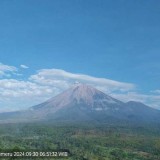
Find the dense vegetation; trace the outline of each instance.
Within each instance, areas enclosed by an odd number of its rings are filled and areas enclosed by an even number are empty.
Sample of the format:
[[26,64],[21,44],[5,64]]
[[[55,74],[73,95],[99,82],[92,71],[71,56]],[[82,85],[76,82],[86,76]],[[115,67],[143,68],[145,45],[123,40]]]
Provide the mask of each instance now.
[[[100,125],[89,125],[91,124],[80,125],[76,124],[72,125],[66,124],[67,125],[58,124],[60,125],[52,124],[35,124],[0,124],[0,148],[1,152],[8,151],[66,151],[70,154],[68,158],[61,157],[57,159],[80,160],[160,160],[160,127],[151,125],[141,126],[138,127],[133,125],[110,125],[106,124]],[[42,157],[37,157],[36,160],[43,159],[56,159],[50,157],[46,158]],[[25,159],[23,158],[17,158],[13,157],[9,159]],[[27,159],[35,159],[35,157],[30,158],[24,158]],[[0,157],[0,159],[8,159],[4,158]]]

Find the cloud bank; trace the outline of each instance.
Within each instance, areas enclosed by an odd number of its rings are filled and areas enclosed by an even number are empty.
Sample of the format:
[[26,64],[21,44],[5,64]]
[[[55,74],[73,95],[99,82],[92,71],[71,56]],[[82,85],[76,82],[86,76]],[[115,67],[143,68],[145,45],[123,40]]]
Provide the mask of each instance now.
[[7,65],[0,63],[0,75],[1,77],[6,76],[8,77],[12,75],[11,74],[18,71],[18,69],[16,67]]
[[38,72],[38,73],[30,77],[30,80],[41,85],[49,85],[55,87],[63,88],[67,88],[71,85],[78,81],[79,82],[92,85],[93,86],[100,88],[109,93],[109,92],[116,91],[127,92],[125,91],[133,90],[135,87],[135,85],[130,83],[125,83],[112,80],[104,78],[99,78],[83,74],[75,74],[58,69],[43,69],[39,71]]
[[42,102],[54,96],[68,88],[76,82],[88,84],[116,98],[125,102],[132,100],[142,102],[151,106],[152,107],[160,109],[160,95],[159,88],[155,91],[150,92],[150,94],[144,94],[137,92],[137,88],[135,84],[122,82],[117,81],[105,78],[100,78],[87,75],[84,74],[72,73],[59,69],[44,69],[37,71],[34,75],[30,75],[27,80],[19,80],[11,77],[7,78],[3,78],[6,74],[10,74],[10,77],[15,71],[19,75],[18,68],[11,66],[5,65],[0,63],[0,73],[2,76],[0,80],[0,112],[5,111],[10,111],[14,110],[25,109],[32,106]]

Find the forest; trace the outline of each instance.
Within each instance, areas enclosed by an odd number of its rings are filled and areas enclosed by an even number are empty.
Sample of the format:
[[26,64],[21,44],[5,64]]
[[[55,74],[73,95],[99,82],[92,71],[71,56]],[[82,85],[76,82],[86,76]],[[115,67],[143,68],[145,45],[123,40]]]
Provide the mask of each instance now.
[[[63,160],[61,159],[74,160],[160,160],[160,126],[158,125],[147,124],[143,125],[125,124],[93,124],[88,123],[82,124],[74,123],[76,124],[50,123],[20,123],[18,124],[0,124],[0,159],[4,160],[9,159],[24,159],[29,160],[34,159],[41,160],[39,159],[48,160],[56,159]],[[10,153],[8,152],[16,154],[10,157],[3,156],[3,153]],[[55,155],[61,153],[63,154],[59,156]],[[68,154],[64,156],[63,153]],[[25,153],[28,156],[24,156]]]

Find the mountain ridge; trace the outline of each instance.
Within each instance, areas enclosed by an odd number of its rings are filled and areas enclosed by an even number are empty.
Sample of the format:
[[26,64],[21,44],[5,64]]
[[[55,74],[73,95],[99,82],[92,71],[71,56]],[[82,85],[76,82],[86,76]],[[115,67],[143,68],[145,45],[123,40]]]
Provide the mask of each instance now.
[[25,118],[25,121],[41,121],[45,120],[52,121],[68,121],[72,122],[79,121],[90,121],[107,122],[108,120],[115,121],[113,120],[122,121],[120,120],[127,121],[132,121],[139,122],[137,121],[154,122],[160,122],[160,111],[152,108],[140,102],[130,101],[126,103],[111,97],[104,93],[88,85],[84,84],[76,84],[65,91],[50,99],[42,103],[35,106],[30,107],[29,109],[25,111],[15,112],[7,114],[0,114],[0,120],[6,116],[6,122],[7,118],[11,120],[15,120],[23,121]]

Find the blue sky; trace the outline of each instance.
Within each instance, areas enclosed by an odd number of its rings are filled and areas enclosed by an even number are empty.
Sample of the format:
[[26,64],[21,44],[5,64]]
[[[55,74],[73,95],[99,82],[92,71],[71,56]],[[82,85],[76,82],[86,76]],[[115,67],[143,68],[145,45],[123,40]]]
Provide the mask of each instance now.
[[[74,80],[78,80],[84,82],[94,85],[104,91],[122,100],[141,100],[145,103],[160,109],[160,82],[160,65],[159,61],[160,57],[160,20],[160,1],[156,0],[73,0],[10,0],[0,0],[0,7],[0,74],[0,94],[3,98],[0,102],[0,110],[10,109],[13,110],[17,108],[24,108],[40,102],[65,89],[71,85]],[[95,82],[95,80],[88,81],[88,77],[85,79],[75,77],[76,74],[82,74],[94,78],[102,78],[124,83],[132,85],[123,93],[121,88],[112,89],[109,82],[102,83],[100,79]],[[32,96],[33,99],[31,103],[29,97],[27,100],[27,91],[34,92],[25,84],[30,84],[42,89],[38,92],[42,92],[46,95],[40,95],[44,98],[38,99],[36,89]],[[50,80],[63,81],[64,87],[57,88],[55,83],[52,82],[51,86],[47,86],[47,81],[39,84],[40,75],[43,74],[43,79],[47,80],[50,73]],[[23,98],[15,90],[12,96],[12,88],[23,82],[23,88],[19,91],[24,91]],[[52,90],[46,92],[40,87],[52,88]],[[11,87],[6,89],[3,85],[9,82]],[[22,67],[19,65],[27,65],[29,68]],[[75,74],[74,77],[70,75],[65,74]],[[6,70],[7,67],[12,67],[8,70]],[[19,99],[23,100],[22,103]],[[59,74],[57,77],[57,71]]]

